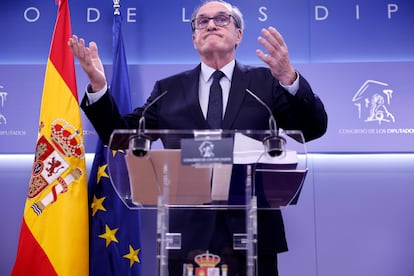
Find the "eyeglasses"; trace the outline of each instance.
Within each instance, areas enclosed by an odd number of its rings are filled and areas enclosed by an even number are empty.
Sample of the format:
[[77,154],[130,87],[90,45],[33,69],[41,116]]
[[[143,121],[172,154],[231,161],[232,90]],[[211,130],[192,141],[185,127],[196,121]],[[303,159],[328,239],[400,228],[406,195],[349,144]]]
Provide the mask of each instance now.
[[203,29],[207,28],[208,25],[211,19],[214,21],[215,25],[220,27],[227,26],[230,22],[232,15],[226,14],[218,14],[217,16],[211,17],[201,16],[192,20],[191,23],[193,30],[196,29]]

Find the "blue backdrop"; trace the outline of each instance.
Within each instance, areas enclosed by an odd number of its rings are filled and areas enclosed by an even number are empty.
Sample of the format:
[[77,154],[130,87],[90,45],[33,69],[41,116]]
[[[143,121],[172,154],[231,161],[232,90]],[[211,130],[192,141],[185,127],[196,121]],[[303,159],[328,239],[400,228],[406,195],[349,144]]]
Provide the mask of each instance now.
[[[356,1],[314,0],[233,0],[245,12],[246,28],[243,42],[238,51],[237,58],[244,63],[261,64],[254,54],[260,29],[273,24],[279,29],[288,43],[290,55],[296,67],[310,82],[314,90],[324,100],[329,116],[328,132],[324,137],[308,144],[308,151],[339,154],[310,154],[309,173],[303,188],[299,204],[283,210],[290,251],[279,256],[280,275],[343,276],[355,275],[398,276],[412,276],[414,270],[413,257],[414,175],[414,155],[405,152],[414,152],[413,121],[414,116],[412,83],[414,68],[414,0],[360,0]],[[37,129],[45,69],[56,13],[55,0],[15,0],[4,2],[0,11],[0,145],[0,184],[4,209],[0,212],[1,230],[0,275],[9,275],[14,262],[24,205],[37,137]],[[198,57],[193,48],[188,20],[197,0],[121,0],[121,11],[124,16],[123,31],[129,66],[133,106],[142,104],[157,79],[191,67],[198,63]],[[74,33],[98,42],[101,55],[106,65],[107,77],[111,76],[112,48],[112,0],[69,0]],[[155,241],[156,220],[153,214],[142,213],[142,237],[146,237],[141,250],[147,254],[142,264],[144,275],[152,275],[156,262],[148,257],[156,254]],[[84,123],[87,152],[95,152],[96,133],[85,118]],[[77,67],[79,95],[82,96],[87,80],[81,70]],[[87,154],[88,169],[92,165],[93,154]],[[387,154],[358,154],[362,152]]]

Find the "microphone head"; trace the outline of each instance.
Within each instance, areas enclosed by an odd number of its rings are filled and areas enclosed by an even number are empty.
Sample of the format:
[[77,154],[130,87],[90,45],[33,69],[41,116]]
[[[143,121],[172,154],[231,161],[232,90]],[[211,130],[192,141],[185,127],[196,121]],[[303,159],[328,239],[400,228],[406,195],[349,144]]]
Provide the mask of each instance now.
[[279,157],[284,154],[286,141],[284,138],[278,135],[272,135],[264,138],[263,143],[264,146],[267,153],[270,157]]
[[149,151],[150,149],[150,139],[146,136],[142,134],[138,134],[138,135],[131,137],[129,143],[129,149],[135,156],[140,157],[145,157]]

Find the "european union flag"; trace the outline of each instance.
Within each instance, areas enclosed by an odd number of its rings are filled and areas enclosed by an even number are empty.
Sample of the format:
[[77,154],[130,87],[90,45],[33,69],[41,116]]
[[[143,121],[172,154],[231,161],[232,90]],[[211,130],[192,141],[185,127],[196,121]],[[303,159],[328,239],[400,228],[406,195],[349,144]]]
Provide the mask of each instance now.
[[[110,180],[107,156],[108,148],[99,140],[97,146],[94,161],[91,170],[88,186],[89,192],[90,214],[90,275],[123,275],[141,275],[141,253],[139,211],[127,208],[118,196]],[[128,68],[126,63],[126,59],[121,28],[122,18],[119,12],[119,7],[115,7],[113,26],[113,71],[111,85],[111,92],[117,103],[121,113],[125,114],[130,112],[131,108]],[[111,167],[113,162],[124,162],[123,152],[111,152],[114,158],[111,157]],[[126,170],[123,176],[128,182],[128,176]],[[117,167],[125,167],[123,163]]]

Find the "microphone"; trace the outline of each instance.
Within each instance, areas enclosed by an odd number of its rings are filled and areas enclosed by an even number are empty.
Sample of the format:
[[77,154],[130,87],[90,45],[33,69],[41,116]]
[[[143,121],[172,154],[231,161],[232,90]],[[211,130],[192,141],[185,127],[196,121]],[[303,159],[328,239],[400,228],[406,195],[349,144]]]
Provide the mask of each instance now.
[[169,90],[166,90],[155,98],[155,99],[148,104],[144,109],[139,120],[139,123],[137,131],[137,135],[132,136],[130,139],[129,144],[129,148],[135,156],[142,157],[146,156],[150,149],[150,140],[148,136],[144,134],[145,130],[145,114],[150,107],[152,106],[162,98],[168,91]]
[[271,157],[277,157],[282,155],[285,151],[285,146],[286,142],[285,138],[281,137],[279,134],[279,129],[277,126],[277,124],[272,111],[267,104],[251,91],[248,89],[244,90],[255,99],[263,106],[266,108],[269,114],[269,129],[271,133],[270,135],[265,137],[262,141],[266,151]]

